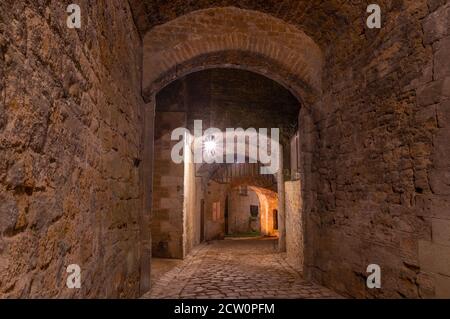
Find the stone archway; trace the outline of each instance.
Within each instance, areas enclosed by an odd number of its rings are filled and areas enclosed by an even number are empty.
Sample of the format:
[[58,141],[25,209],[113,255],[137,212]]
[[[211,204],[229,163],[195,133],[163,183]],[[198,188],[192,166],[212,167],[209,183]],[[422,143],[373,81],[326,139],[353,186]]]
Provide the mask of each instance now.
[[268,189],[255,186],[249,186],[249,188],[255,192],[259,199],[260,204],[261,208],[260,214],[261,224],[261,234],[271,236],[278,235],[279,228],[278,225],[278,221],[274,220],[279,218],[277,216],[273,216],[273,211],[278,209],[279,202],[277,193]]
[[[145,115],[146,122],[152,123],[155,109],[155,95],[168,84],[190,73],[211,68],[237,68],[260,74],[281,84],[293,94],[301,104],[302,109],[298,120],[311,125],[311,107],[319,99],[321,92],[323,57],[321,50],[317,44],[301,30],[281,20],[260,12],[227,7],[201,10],[182,16],[152,29],[143,37],[143,67],[142,90],[146,102]],[[151,167],[153,162],[151,149],[153,125],[145,125],[142,141],[144,151],[143,160],[143,167]],[[151,214],[151,179],[144,175],[141,179],[143,192],[143,217]],[[284,194],[284,184],[282,174],[278,174],[279,194]],[[278,210],[281,217],[284,210],[284,199],[280,197]],[[283,238],[284,224],[280,223],[280,238]],[[285,243],[283,239],[280,242],[280,250],[285,250]],[[150,262],[150,255],[142,264],[146,267]],[[239,22],[238,27],[229,21]],[[142,218],[148,221],[148,216]],[[308,175],[307,168],[304,174]],[[146,287],[146,283],[140,286]]]
[[[266,14],[259,12],[228,7],[200,10],[191,13],[154,28],[146,34],[143,40],[143,92],[145,97],[149,98],[170,82],[186,74],[208,68],[225,67],[240,68],[262,74],[282,84],[291,91],[301,100],[311,102],[316,94],[321,93],[323,58],[321,50],[317,44],[301,30],[283,21]],[[230,26],[230,21],[239,21],[239,27]]]
[[[238,181],[230,183],[226,189],[226,197],[225,201],[230,208],[228,216],[228,224],[232,225],[234,220],[233,216],[239,220],[240,226],[240,230],[232,227],[229,233],[225,230],[225,235],[236,233],[245,233],[246,231],[242,229],[242,225],[245,228],[250,226],[245,218],[248,215],[242,213],[248,211],[247,206],[242,206],[242,201],[237,198],[245,195],[244,199],[251,195],[250,199],[243,200],[247,204],[254,205],[258,201],[258,215],[256,219],[253,219],[257,225],[257,236],[278,237],[278,228],[275,224],[273,211],[278,209],[278,193],[274,190],[265,187],[260,185],[258,178],[253,179],[248,179],[245,181]],[[234,207],[230,204],[234,202],[235,203]],[[242,189],[246,192],[241,193]],[[236,210],[237,207],[239,211]]]
[[[283,145],[272,136],[267,136],[267,140],[270,140],[270,151],[271,155],[270,163],[264,163],[265,166],[262,165],[257,168],[257,173],[263,174],[258,177],[252,176],[232,177],[229,183],[227,193],[233,188],[242,185],[248,184],[253,186],[255,192],[259,193],[258,198],[263,201],[264,194],[258,189],[265,186],[264,175],[272,175],[276,182],[277,187],[276,191],[278,204],[276,209],[279,213],[278,244],[278,249],[283,253],[286,249],[286,230],[284,201],[285,195],[283,156]],[[245,163],[255,163],[262,164],[259,157],[259,151],[261,141],[259,136],[260,132],[250,130],[246,131],[235,131],[220,133],[220,138],[225,142],[232,141],[232,148],[227,145],[222,145],[221,151],[217,155],[223,159],[228,157],[228,155],[236,156],[241,156]],[[194,153],[196,148],[203,148],[202,140],[208,139],[209,135],[201,137],[198,141],[196,138],[190,139],[191,149]],[[204,163],[199,166],[201,167],[208,165]],[[272,157],[274,152],[278,156]]]
[[[382,1],[383,29],[373,31],[366,26],[366,1],[278,1],[230,0],[176,1],[112,0],[107,2],[81,1],[83,28],[67,32],[65,10],[58,1],[19,1],[2,1],[0,8],[6,24],[0,38],[0,71],[2,75],[0,115],[0,293],[0,297],[137,297],[141,277],[141,292],[148,289],[150,243],[148,226],[151,204],[153,97],[165,84],[187,73],[212,67],[242,68],[265,75],[284,85],[303,103],[299,121],[302,206],[307,219],[305,243],[311,253],[304,256],[310,275],[306,277],[350,296],[363,298],[441,297],[450,295],[449,243],[450,221],[449,149],[450,72],[448,56],[450,45],[448,27],[450,4],[446,1]],[[70,263],[82,266],[83,290],[68,290],[61,275]],[[366,289],[365,281],[367,265],[378,263],[383,269],[383,289]],[[320,51],[301,29],[323,49],[326,62],[321,76]],[[227,5],[254,10],[218,8]],[[144,43],[153,36],[155,41],[150,45]]]

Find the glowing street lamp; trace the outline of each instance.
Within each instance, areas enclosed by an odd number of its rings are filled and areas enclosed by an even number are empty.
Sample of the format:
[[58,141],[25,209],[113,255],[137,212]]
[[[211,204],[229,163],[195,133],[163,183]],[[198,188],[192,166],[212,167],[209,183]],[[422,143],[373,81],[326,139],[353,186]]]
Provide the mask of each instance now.
[[217,144],[214,138],[214,136],[209,136],[205,138],[204,145],[204,151],[206,152],[207,156],[213,157],[215,153],[217,146]]

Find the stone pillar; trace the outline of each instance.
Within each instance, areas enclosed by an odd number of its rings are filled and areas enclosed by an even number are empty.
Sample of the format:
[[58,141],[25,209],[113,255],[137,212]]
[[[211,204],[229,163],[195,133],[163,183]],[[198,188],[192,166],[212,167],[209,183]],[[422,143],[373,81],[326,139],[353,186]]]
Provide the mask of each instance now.
[[143,119],[143,127],[141,141],[141,151],[140,178],[141,188],[142,208],[139,221],[140,225],[140,286],[139,293],[141,296],[150,289],[151,254],[151,243],[150,222],[152,207],[153,166],[154,125],[155,109],[155,97],[153,96],[151,101],[146,104],[142,113]]
[[277,175],[278,204],[278,227],[279,231],[278,248],[280,252],[286,252],[286,242],[285,211],[285,190],[283,170],[283,147],[281,144],[279,147],[279,167]]

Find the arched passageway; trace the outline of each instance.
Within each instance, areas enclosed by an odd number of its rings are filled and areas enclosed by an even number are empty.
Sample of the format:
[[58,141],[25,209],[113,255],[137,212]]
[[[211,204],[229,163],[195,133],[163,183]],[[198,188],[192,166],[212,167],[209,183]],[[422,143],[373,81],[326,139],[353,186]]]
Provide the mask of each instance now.
[[[162,260],[160,257],[186,259],[176,268],[183,267],[202,241],[226,240],[242,237],[273,237],[265,244],[276,250],[269,253],[274,262],[279,257],[276,252],[285,251],[286,241],[284,206],[279,204],[280,199],[284,202],[284,179],[290,179],[290,173],[284,174],[285,170],[290,171],[291,159],[289,153],[284,154],[283,144],[290,152],[290,144],[297,125],[300,103],[289,91],[279,84],[256,73],[234,69],[219,68],[195,72],[172,82],[156,95],[153,190],[151,223],[153,268],[160,269],[177,263]],[[265,143],[270,146],[270,162],[260,163],[263,141],[258,133],[261,128],[267,128],[270,134],[275,127],[279,132],[274,136],[270,135]],[[194,161],[197,152],[214,151],[217,162]],[[212,128],[224,133],[219,136],[207,134]],[[242,133],[228,132],[230,128],[235,129],[242,128]],[[201,122],[200,133],[207,135],[197,136],[198,122]],[[180,134],[174,134],[180,127],[188,129]],[[173,155],[183,154],[180,161],[174,160]],[[262,173],[275,165],[276,169],[269,173]],[[159,286],[160,278],[154,278],[155,285]],[[214,140],[214,150],[207,147]],[[236,241],[229,248],[239,245],[241,241]],[[233,141],[233,147],[228,147],[228,141]],[[226,161],[231,154],[231,162]],[[303,251],[296,254],[303,256]]]
[[[207,71],[197,72],[173,82],[156,96],[155,139],[154,148],[155,158],[154,167],[152,227],[152,249],[154,257],[183,258],[203,239],[209,240],[223,237],[227,234],[228,218],[226,218],[227,193],[234,187],[248,183],[257,189],[267,188],[279,194],[269,195],[270,190],[257,192],[264,205],[264,234],[269,235],[272,231],[267,230],[269,223],[269,214],[274,215],[273,209],[277,210],[278,232],[280,239],[279,247],[282,252],[285,245],[283,205],[273,207],[272,201],[278,201],[278,197],[284,198],[282,169],[284,160],[282,144],[288,144],[296,126],[300,104],[291,93],[278,84],[262,76],[246,71],[231,69],[211,69]],[[193,136],[197,122],[202,122],[201,133],[206,132],[212,127],[223,132],[230,128],[242,128],[242,135],[222,134],[223,141],[233,141],[234,148],[228,149],[223,143],[220,163],[194,163],[197,144],[203,152],[204,141]],[[272,140],[268,135],[270,163],[262,164],[257,161],[263,150],[249,142],[259,140],[255,126],[259,130],[266,129],[270,131],[275,128],[280,131]],[[188,146],[182,151],[184,159],[178,162],[171,159],[182,135],[170,136],[180,127],[187,127],[185,142]],[[229,155],[233,156],[231,163],[222,163]],[[260,172],[271,169],[277,166],[269,175]],[[286,155],[287,169],[290,165],[288,153]],[[250,116],[258,112],[258,117]],[[234,143],[242,139],[242,143]]]
[[[321,50],[312,40],[301,31],[279,20],[260,13],[232,8],[222,8],[195,12],[187,17],[176,19],[147,33],[144,39],[144,64],[143,91],[148,103],[146,113],[153,114],[158,107],[156,94],[162,87],[188,74],[202,70],[218,68],[226,68],[248,70],[265,76],[282,84],[298,102],[291,128],[298,126],[298,106],[302,106],[301,120],[306,124],[310,116],[310,107],[321,91],[321,70],[323,65]],[[172,242],[177,242],[176,246],[181,248],[176,256],[184,257],[199,240],[195,238],[195,226],[188,227],[181,221],[191,219],[189,225],[198,225],[198,221],[192,220],[196,206],[192,189],[201,185],[194,181],[195,165],[189,168],[193,172],[187,177],[190,181],[188,187],[184,184],[184,196],[191,199],[184,202],[183,217],[173,220],[178,220],[178,236],[172,229]],[[277,176],[278,192],[280,199],[277,211],[280,238],[279,249],[284,252],[286,246],[284,202],[284,185],[283,152],[280,152],[280,170]],[[213,207],[212,220],[205,229],[207,239],[217,233],[218,238],[223,237],[224,228],[221,224],[221,212],[224,207],[222,199],[213,201],[212,206],[206,202],[206,208]],[[231,15],[236,19],[246,19],[246,23],[241,32],[228,35],[223,31],[228,27],[226,23],[217,25],[218,20],[213,17],[225,15]],[[269,32],[275,26],[284,32],[292,33],[292,40],[283,47],[275,44],[279,36]],[[153,252],[170,249],[160,240],[152,240]],[[272,121],[267,121],[262,125],[250,125],[245,127],[261,127],[270,128],[277,125]],[[151,132],[144,132],[144,145],[151,146]],[[191,25],[201,18],[206,25],[195,27]],[[144,166],[151,166],[152,158],[144,158]],[[152,189],[149,179],[143,181],[148,185],[144,189]],[[144,214],[149,214],[151,207],[144,207]],[[153,230],[153,234],[158,234],[161,227]],[[173,36],[175,28],[180,31],[177,36]],[[230,127],[241,127],[235,123],[230,123]],[[290,139],[286,133],[284,144]],[[144,192],[144,196],[149,196],[150,192]],[[184,232],[191,235],[183,237]],[[204,27],[209,32],[202,32]],[[290,163],[286,169],[290,170]],[[152,154],[149,148],[148,155]],[[272,105],[273,109],[278,106]]]
[[[321,74],[323,59],[320,48],[302,31],[280,20],[259,12],[234,8],[217,8],[197,11],[173,20],[146,33],[143,42],[144,53],[143,62],[144,71],[143,76],[143,91],[148,100],[155,93],[170,82],[184,75],[207,68],[227,67],[244,69],[265,75],[286,86],[298,97],[306,100],[313,99],[315,94],[321,91]],[[228,17],[233,20],[243,22],[239,32],[232,32],[234,27],[229,25],[228,20],[221,17]],[[291,40],[280,45],[279,39],[289,33]],[[277,28],[279,32],[270,32]]]
[[[221,219],[224,205],[211,203],[191,189],[210,189],[212,197],[222,179],[210,180],[216,165],[199,172],[194,165],[172,166],[154,148],[172,148],[165,131],[186,120],[180,114],[167,118],[158,113],[158,101],[170,87],[178,87],[184,94],[167,95],[168,106],[186,105],[209,106],[221,96],[238,96],[251,92],[247,98],[260,106],[272,100],[283,102],[261,111],[234,107],[235,117],[249,127],[272,111],[271,122],[284,118],[296,118],[283,143],[283,169],[276,179],[278,198],[278,213],[286,222],[286,262],[302,273],[303,277],[354,298],[429,298],[450,296],[449,244],[450,221],[449,146],[449,9],[449,1],[378,1],[382,12],[382,28],[368,28],[366,1],[252,0],[157,1],[147,0],[80,1],[82,20],[81,29],[67,29],[67,13],[61,1],[0,1],[0,75],[0,297],[139,297],[150,290],[151,255],[189,258],[211,229],[216,233],[224,229],[218,219],[208,225],[208,217]],[[227,120],[227,111],[239,101],[222,98],[217,109],[201,109],[192,119],[206,112],[211,115],[205,128]],[[76,264],[81,268],[82,288],[70,290],[66,285],[67,266]],[[367,287],[368,264],[381,266],[382,288]],[[218,78],[237,84],[235,95],[226,93]],[[198,76],[216,80],[197,82],[185,79]],[[282,108],[292,101],[296,108]],[[291,127],[281,121],[275,127]],[[218,255],[225,260],[232,255]]]
[[[297,193],[289,207],[301,212],[300,217],[292,219],[296,224],[290,246],[303,253],[290,255],[297,267],[301,267],[306,277],[353,295],[376,295],[378,291],[365,289],[364,283],[355,274],[364,274],[367,267],[378,253],[378,246],[372,246],[368,251],[366,243],[372,243],[374,238],[379,238],[381,250],[387,254],[385,267],[394,278],[402,277],[406,271],[411,281],[416,283],[418,276],[429,276],[410,272],[410,266],[398,267],[398,263],[410,265],[409,256],[414,260],[412,264],[423,264],[426,269],[430,264],[418,253],[425,248],[413,249],[420,241],[417,236],[426,236],[429,223],[418,218],[416,213],[422,208],[414,206],[407,209],[412,215],[406,218],[415,231],[395,233],[396,245],[405,255],[399,255],[389,242],[374,229],[367,233],[365,225],[376,223],[372,217],[361,223],[353,216],[361,216],[361,211],[385,211],[379,200],[359,192],[353,178],[345,171],[346,167],[358,167],[354,173],[360,177],[366,165],[358,159],[371,157],[364,150],[365,140],[377,135],[383,125],[364,126],[373,120],[356,114],[366,113],[363,104],[353,103],[348,111],[343,110],[349,88],[343,88],[329,80],[323,87],[324,55],[320,47],[300,29],[261,13],[233,8],[217,8],[195,11],[170,21],[149,31],[144,38],[144,67],[143,90],[151,113],[155,92],[172,81],[192,72],[219,67],[243,69],[264,75],[283,85],[302,103],[298,119],[299,137],[295,150],[297,165],[293,173],[302,183],[291,187]],[[368,171],[363,180],[370,185],[370,194],[378,194],[387,200],[390,211],[395,210],[395,205],[403,205],[406,199],[393,188],[385,191],[378,190],[377,185],[393,182],[379,180],[390,164],[383,164],[378,157],[377,175],[373,175]],[[368,98],[373,107],[370,112],[378,112],[383,107],[374,100],[380,99],[389,104],[388,87],[378,90],[373,86],[376,76],[372,76],[364,65],[362,69],[370,74],[359,82],[366,83],[359,93],[350,94],[350,99],[363,100]],[[386,295],[410,295],[427,294],[425,287],[390,282]],[[214,19],[225,16],[239,20],[251,21],[235,29],[222,19]],[[401,139],[398,125],[388,135],[400,145],[415,143]],[[339,65],[341,57],[337,51],[328,50],[326,54],[328,59]],[[410,199],[416,198],[412,179],[404,182]],[[378,145],[379,149],[392,149],[376,137],[369,145]],[[388,69],[386,74],[379,70],[377,74],[387,84],[391,73]],[[279,41],[279,36],[286,37],[288,33],[291,41]],[[411,106],[413,102],[400,98],[402,104]],[[344,42],[335,45],[347,53]],[[337,71],[328,65],[325,72],[330,73]],[[354,120],[359,123],[353,133],[351,129]],[[427,55],[419,47],[417,55]],[[372,88],[378,92],[373,100]],[[268,31],[268,26],[281,32]],[[360,155],[347,158],[353,152]],[[399,196],[397,203],[389,201]],[[410,246],[403,246],[405,242],[414,243]],[[349,77],[341,79],[354,83]],[[146,74],[145,66],[152,71]],[[412,89],[405,84],[405,91]],[[167,34],[175,34],[170,40]],[[336,244],[344,242],[348,245]],[[281,205],[287,204],[282,200]]]

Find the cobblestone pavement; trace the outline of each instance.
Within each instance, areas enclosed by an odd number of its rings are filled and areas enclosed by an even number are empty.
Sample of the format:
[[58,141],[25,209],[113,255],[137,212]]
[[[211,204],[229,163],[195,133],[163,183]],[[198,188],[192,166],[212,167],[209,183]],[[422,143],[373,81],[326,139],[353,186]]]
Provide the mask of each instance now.
[[179,259],[159,258],[152,258],[151,263],[151,284],[153,285],[155,284],[157,280],[159,280],[162,275],[179,265],[183,263],[183,260]]
[[215,241],[200,245],[179,265],[166,273],[154,284],[151,290],[144,298],[339,298],[340,296],[326,288],[308,282],[302,279],[301,275],[290,267],[276,250],[276,240],[270,239],[254,239]]

